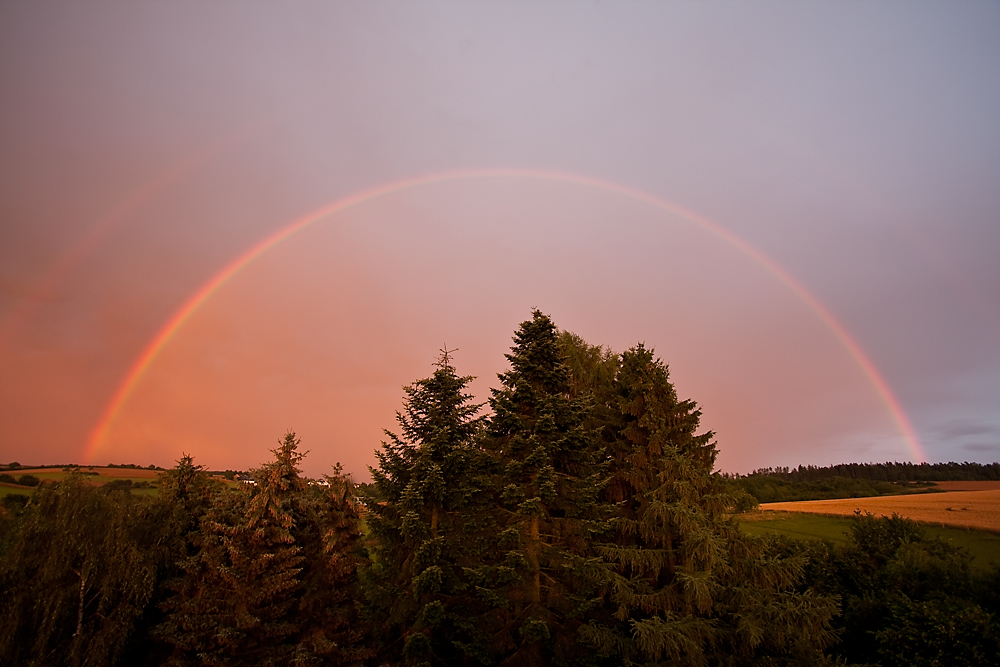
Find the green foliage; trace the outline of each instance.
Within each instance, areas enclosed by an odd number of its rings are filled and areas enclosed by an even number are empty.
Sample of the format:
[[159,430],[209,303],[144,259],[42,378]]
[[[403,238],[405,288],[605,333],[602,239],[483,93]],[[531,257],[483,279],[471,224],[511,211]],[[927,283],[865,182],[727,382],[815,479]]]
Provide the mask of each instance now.
[[30,474],[25,474],[18,477],[17,484],[21,486],[32,487],[38,486],[41,481],[37,476]]
[[848,662],[890,665],[993,665],[1000,661],[1000,629],[997,600],[984,593],[996,585],[1000,575],[973,571],[968,553],[939,539],[927,537],[925,530],[912,521],[895,515],[888,518],[857,513],[852,521],[849,544],[842,546],[813,542],[786,542],[786,548],[808,558],[805,583],[813,591],[842,596],[842,614],[834,621],[841,640],[831,651]]
[[983,666],[996,665],[1000,652],[1000,635],[995,617],[979,606],[951,596],[917,602],[904,595],[890,602],[885,626],[874,634],[878,644],[877,653],[884,667]]
[[23,511],[29,500],[29,496],[24,494],[16,493],[3,495],[3,507],[9,511],[18,514]]
[[854,520],[851,524],[851,537],[856,553],[871,561],[874,568],[882,567],[905,544],[923,542],[924,532],[916,522],[894,513],[889,517],[878,517],[868,512],[856,510]]
[[133,487],[133,481],[130,479],[115,479],[103,484],[101,488],[105,493],[122,492],[129,493]]
[[987,464],[971,463],[887,463],[842,464],[826,467],[808,466],[769,468],[759,469],[748,475],[724,475],[730,489],[741,489],[762,503],[841,498],[867,497],[935,492],[933,481],[958,480],[1000,480],[1000,463]]
[[380,467],[372,469],[373,483],[366,491],[369,510],[367,518],[373,562],[366,572],[366,592],[370,613],[382,625],[387,659],[402,656],[407,664],[450,664],[463,661],[484,662],[491,655],[489,629],[496,600],[486,564],[496,535],[488,505],[490,483],[487,458],[477,444],[484,425],[484,418],[476,416],[480,408],[465,391],[472,378],[458,376],[447,351],[443,351],[432,376],[405,387],[406,399],[402,412],[397,413],[400,435],[386,431],[388,440],[376,454]]
[[164,485],[165,496],[187,504],[192,515],[204,511],[191,538],[190,554],[181,563],[182,574],[168,585],[174,593],[161,605],[167,614],[156,635],[173,646],[172,664],[256,665],[261,664],[351,664],[366,654],[358,645],[362,632],[353,609],[358,593],[355,571],[362,557],[356,546],[360,534],[349,482],[336,471],[324,493],[308,485],[297,467],[302,458],[295,433],[288,433],[274,451],[275,460],[252,472],[257,483],[253,492],[223,492],[207,496],[208,485],[186,457]]
[[745,492],[754,498],[756,502],[763,503],[842,498],[853,498],[935,492],[933,485],[929,482],[884,481],[835,476],[814,480],[788,479],[775,475],[766,475],[757,473],[747,476],[726,476],[726,482],[731,492],[738,489]]
[[883,463],[859,463],[839,464],[825,467],[800,465],[796,468],[783,467],[758,469],[742,479],[757,477],[769,477],[794,482],[818,481],[837,477],[877,481],[900,482],[963,480],[1000,480],[1000,463],[985,464],[965,462],[932,463],[887,462]]
[[[251,472],[255,483],[229,489],[186,455],[160,477],[158,499],[135,497],[148,480],[124,478],[93,487],[79,473],[42,472],[46,484],[5,496],[0,518],[0,653],[5,664],[356,665],[373,658],[399,665],[822,665],[834,660],[883,665],[1000,665],[1000,568],[972,570],[970,554],[906,519],[856,514],[842,545],[750,534],[729,517],[762,497],[795,487],[811,494],[875,488],[938,474],[937,468],[892,464],[770,470],[743,477],[716,474],[713,433],[701,431],[698,404],[679,398],[666,365],[642,344],[618,354],[557,329],[549,317],[536,310],[518,329],[487,418],[466,390],[472,378],[458,375],[446,350],[431,376],[408,385],[397,434],[388,431],[361,503],[339,466],[319,484],[302,477],[300,443],[292,432],[280,440],[272,461]],[[948,464],[969,475],[992,475],[989,466]]]
[[[795,539],[822,540],[832,542],[839,545],[848,543],[854,519],[849,517],[837,517],[795,512],[780,512],[768,511],[750,515],[740,515],[740,529],[752,535],[781,535]],[[1000,535],[990,532],[951,527],[920,525],[925,536],[938,539],[968,553],[971,558],[971,567],[983,574],[996,566],[1000,566]]]
[[697,434],[701,414],[694,402],[678,400],[666,366],[641,344],[620,355],[616,373],[592,392],[604,401],[605,422],[601,426],[610,465],[611,479],[604,494],[617,508],[615,535],[599,549],[614,568],[604,610],[597,613],[584,636],[601,652],[614,657],[615,664],[713,664],[724,660],[728,664],[799,664],[822,661],[822,648],[832,641],[829,622],[835,610],[834,601],[796,592],[793,588],[803,569],[802,559],[778,557],[767,542],[745,536],[727,516],[740,501],[726,493],[719,477],[712,474],[716,453],[712,432]]
[[5,604],[4,621],[0,626],[0,653],[8,665],[49,665],[57,655],[60,665],[113,665],[136,627],[156,589],[157,573],[162,561],[158,531],[163,519],[161,507],[123,494],[105,495],[75,475],[58,484],[41,487],[32,498],[0,569],[0,583]]
[[481,450],[475,445],[480,423],[470,397],[462,393],[469,378],[457,378],[445,355],[433,377],[408,386],[400,437],[388,432],[367,496],[373,563],[365,579],[371,612],[386,632],[386,657],[410,664],[693,664],[823,664],[822,648],[834,640],[830,625],[837,600],[797,588],[808,560],[796,554],[782,552],[773,541],[745,536],[727,516],[741,504],[753,504],[745,494],[730,495],[713,470],[716,452],[711,433],[697,434],[700,414],[695,403],[678,399],[665,366],[641,345],[620,355],[558,330],[548,317],[537,311],[515,333],[507,370],[489,402],[493,411]]
[[[493,413],[486,445],[497,461],[499,495],[499,529],[512,538],[498,555],[511,575],[505,590],[505,617],[498,640],[511,662],[537,664],[565,663],[581,664],[592,657],[593,651],[579,642],[578,632],[609,578],[607,566],[594,551],[594,539],[609,532],[614,504],[601,496],[607,481],[607,466],[593,426],[593,404],[588,391],[574,396],[571,376],[557,330],[550,318],[535,309],[530,320],[521,323],[507,358],[512,368],[499,376],[501,387],[493,390],[490,402]],[[601,366],[601,354],[577,356],[578,362]]]
[[847,544],[850,530],[850,520],[844,517],[833,517],[802,513],[768,512],[750,516],[744,515],[739,516],[741,530],[749,534],[762,537],[778,535],[794,539],[823,540],[835,543]]

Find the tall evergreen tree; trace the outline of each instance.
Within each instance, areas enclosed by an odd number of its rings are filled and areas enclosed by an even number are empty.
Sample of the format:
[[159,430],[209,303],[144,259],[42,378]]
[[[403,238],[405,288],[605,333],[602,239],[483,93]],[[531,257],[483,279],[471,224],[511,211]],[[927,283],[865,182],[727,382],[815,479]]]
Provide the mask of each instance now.
[[385,430],[388,440],[376,454],[380,467],[372,469],[373,485],[367,518],[373,562],[366,581],[372,614],[383,624],[386,652],[391,659],[402,656],[406,664],[488,664],[490,660],[490,615],[495,604],[485,564],[493,536],[485,491],[489,482],[484,454],[477,444],[485,422],[466,387],[473,377],[457,375],[448,351],[443,351],[432,376],[405,387],[406,399],[402,412],[397,412],[400,434]]
[[716,453],[712,432],[697,434],[701,414],[694,401],[679,401],[665,365],[641,344],[622,354],[612,385],[595,391],[607,401],[603,431],[612,473],[604,498],[618,507],[614,540],[601,546],[601,553],[615,566],[605,611],[595,614],[583,634],[602,651],[615,653],[620,664],[766,664],[822,662],[822,647],[832,639],[828,623],[836,608],[832,601],[794,592],[793,586],[803,570],[801,559],[778,560],[771,556],[764,541],[742,534],[727,514],[732,504],[713,472]]
[[201,521],[194,554],[181,563],[185,574],[174,584],[176,594],[163,604],[167,616],[158,635],[175,646],[173,664],[228,665],[351,664],[364,655],[355,645],[359,638],[351,625],[356,619],[343,597],[358,598],[354,569],[360,557],[353,545],[358,541],[357,516],[345,502],[348,498],[341,479],[334,479],[329,496],[324,499],[299,473],[298,465],[304,455],[297,451],[299,440],[289,432],[274,451],[275,460],[254,471],[254,492],[221,493]]
[[316,527],[297,538],[308,566],[302,577],[302,595],[299,600],[297,614],[306,621],[300,635],[297,659],[299,663],[318,662],[328,665],[357,665],[362,660],[371,657],[369,628],[360,615],[363,595],[358,572],[367,563],[360,523],[361,505],[357,497],[354,484],[338,462],[332,475],[324,475],[325,485],[310,486],[310,502],[305,504],[304,525]]
[[504,664],[582,664],[589,658],[577,643],[577,631],[587,610],[596,602],[605,575],[601,561],[593,556],[591,543],[604,530],[612,507],[600,498],[605,476],[600,451],[588,422],[592,412],[589,396],[572,397],[571,377],[558,341],[558,331],[550,318],[537,310],[516,331],[511,353],[506,356],[512,368],[499,376],[501,387],[494,390],[490,402],[494,413],[490,423],[489,448],[498,459],[501,554],[500,571],[507,573],[507,613],[500,637],[508,655]]

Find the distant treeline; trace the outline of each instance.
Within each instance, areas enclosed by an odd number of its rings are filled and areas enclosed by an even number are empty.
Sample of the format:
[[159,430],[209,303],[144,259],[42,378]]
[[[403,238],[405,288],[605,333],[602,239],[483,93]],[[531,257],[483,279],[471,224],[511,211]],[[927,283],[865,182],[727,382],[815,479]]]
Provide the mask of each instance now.
[[827,466],[811,466],[760,468],[747,475],[729,475],[738,478],[767,477],[794,482],[818,481],[838,477],[856,480],[866,480],[886,482],[949,481],[985,481],[1000,480],[1000,463],[985,464],[965,462],[932,463],[887,462],[883,463],[850,463]]
[[103,490],[79,474],[38,485],[25,505],[0,514],[0,655],[5,665],[283,665],[534,666],[705,665],[736,667],[830,666],[857,663],[884,665],[994,665],[1000,655],[1000,576],[973,574],[967,554],[925,536],[912,521],[858,516],[847,548],[749,536],[733,515],[750,498],[713,469],[717,452],[712,432],[699,432],[700,412],[695,402],[678,398],[665,364],[641,344],[618,354],[557,329],[548,316],[536,311],[518,330],[486,415],[467,392],[471,377],[458,375],[448,351],[443,351],[431,376],[408,385],[396,432],[387,431],[370,484],[361,493],[339,467],[321,481],[302,477],[296,434],[286,433],[270,461],[252,472],[252,484],[227,484],[211,477],[187,456],[161,475],[156,498],[130,493],[128,482]]
[[883,463],[856,463],[827,466],[811,466],[760,468],[747,475],[723,473],[722,477],[732,490],[741,490],[753,497],[758,503],[787,502],[810,500],[867,497],[934,492],[933,482],[954,480],[965,481],[1000,480],[1000,464],[958,463],[915,464],[911,463],[887,462]]
[[933,492],[932,482],[890,482],[840,477],[829,477],[814,481],[795,481],[783,479],[777,476],[749,475],[747,476],[726,478],[731,489],[739,489],[750,495],[759,503],[787,502],[844,498],[857,498],[918,493]]

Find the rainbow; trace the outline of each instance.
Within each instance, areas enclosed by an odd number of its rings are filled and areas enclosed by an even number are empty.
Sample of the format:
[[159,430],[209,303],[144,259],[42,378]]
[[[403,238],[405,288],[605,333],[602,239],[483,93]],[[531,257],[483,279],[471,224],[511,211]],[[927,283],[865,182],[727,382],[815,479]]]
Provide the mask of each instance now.
[[386,195],[437,183],[484,178],[524,178],[582,185],[624,196],[681,217],[696,224],[757,262],[796,295],[827,327],[859,366],[885,405],[906,442],[912,457],[920,463],[928,459],[905,412],[886,381],[859,345],[840,322],[800,283],[763,253],[714,222],[674,203],[651,194],[623,185],[586,176],[563,172],[522,168],[483,168],[440,172],[396,181],[361,191],[336,201],[288,223],[247,250],[218,272],[192,295],[172,316],[145,348],[121,382],[92,431],[83,453],[84,461],[93,461],[110,428],[137,384],[158,355],[197,310],[242,269],[281,242],[318,221]]
[[133,190],[86,230],[83,237],[57,259],[12,310],[0,319],[0,348],[6,346],[15,336],[18,330],[28,318],[32,309],[40,302],[88,255],[112,232],[156,200],[172,187],[186,179],[211,160],[259,130],[260,123],[254,122],[240,125],[209,143],[182,156]]

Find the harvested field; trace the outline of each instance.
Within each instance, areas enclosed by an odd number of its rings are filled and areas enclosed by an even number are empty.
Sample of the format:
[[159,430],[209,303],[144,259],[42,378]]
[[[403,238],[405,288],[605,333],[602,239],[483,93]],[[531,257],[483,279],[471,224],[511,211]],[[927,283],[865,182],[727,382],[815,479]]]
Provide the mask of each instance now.
[[836,516],[851,516],[857,510],[888,516],[895,513],[923,523],[985,530],[1000,533],[1000,489],[974,491],[952,491],[940,493],[893,496],[772,503],[759,505],[762,511],[776,511],[799,512]]

